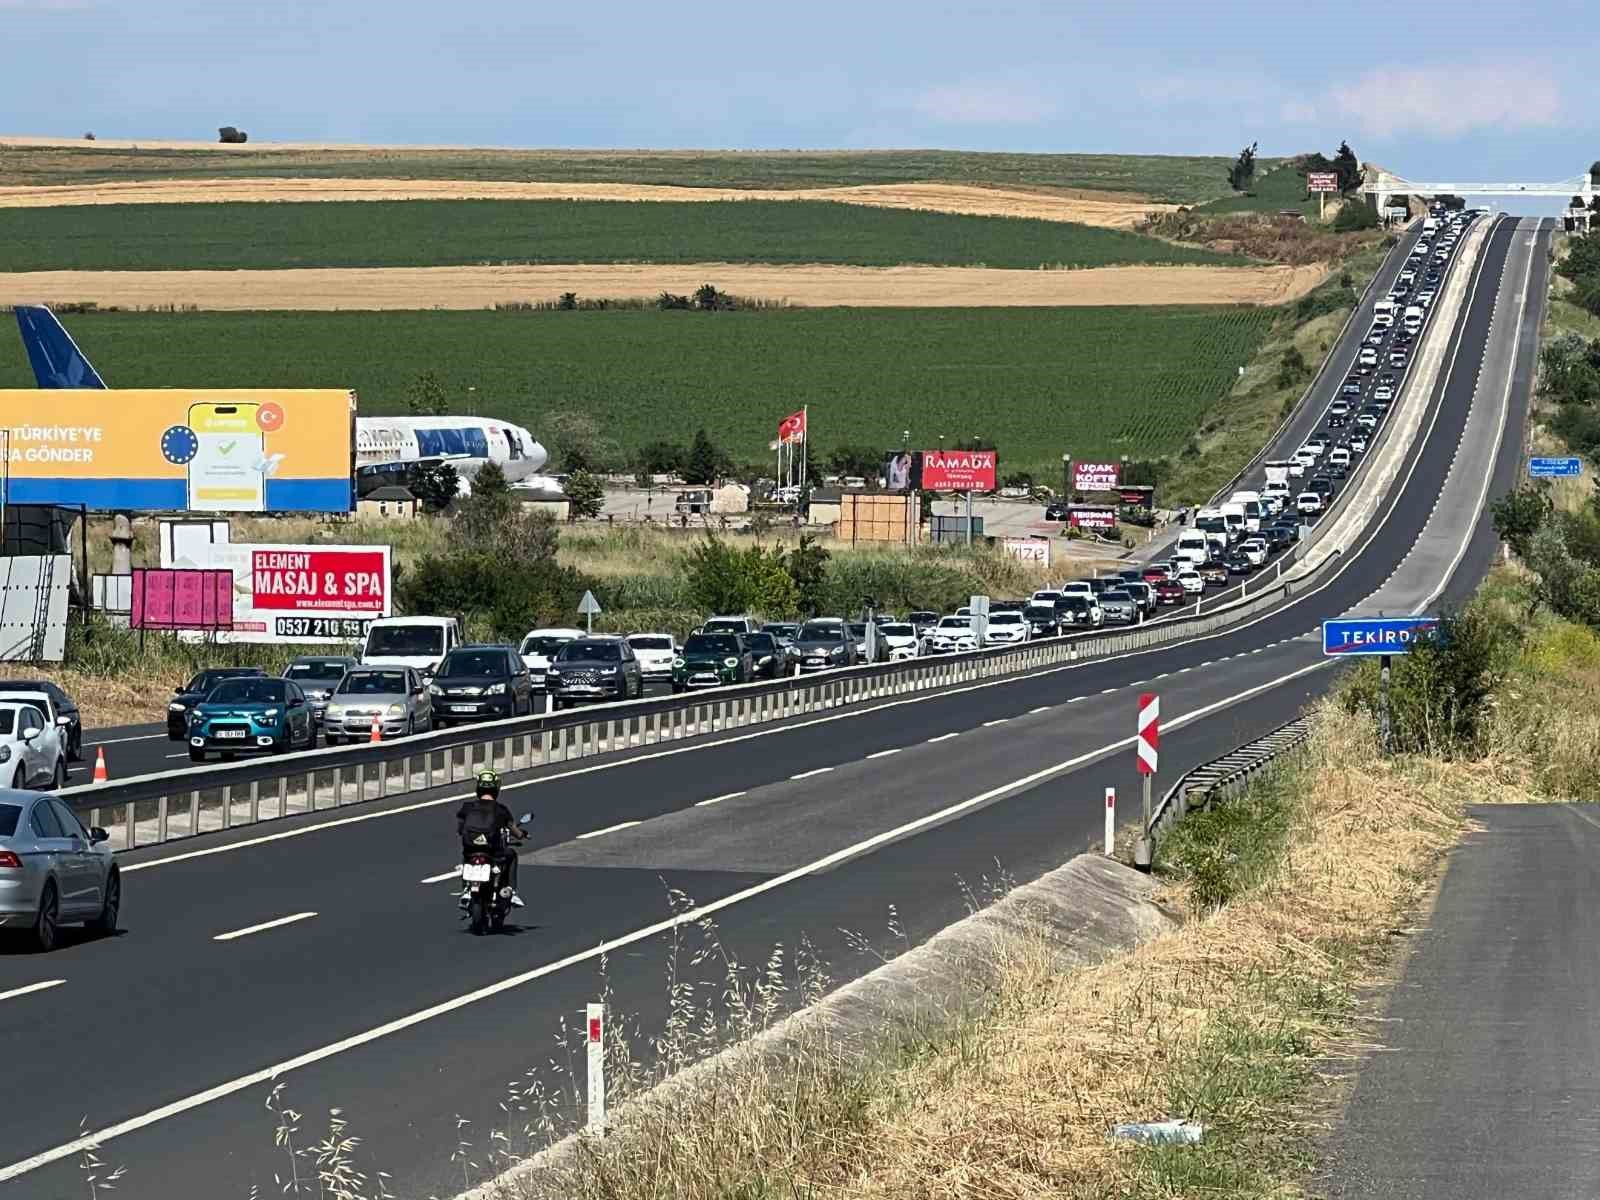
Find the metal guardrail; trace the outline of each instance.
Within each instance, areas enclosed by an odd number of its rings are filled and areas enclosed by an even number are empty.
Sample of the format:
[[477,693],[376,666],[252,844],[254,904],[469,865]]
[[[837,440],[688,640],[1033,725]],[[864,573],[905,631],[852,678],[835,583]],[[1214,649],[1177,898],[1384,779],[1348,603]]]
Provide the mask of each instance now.
[[1243,745],[1186,773],[1166,792],[1152,817],[1148,836],[1152,844],[1158,846],[1162,838],[1192,810],[1204,808],[1215,802],[1235,798],[1242,793],[1254,776],[1283,756],[1303,746],[1310,737],[1311,727],[1309,718],[1299,717],[1279,727],[1270,733]]

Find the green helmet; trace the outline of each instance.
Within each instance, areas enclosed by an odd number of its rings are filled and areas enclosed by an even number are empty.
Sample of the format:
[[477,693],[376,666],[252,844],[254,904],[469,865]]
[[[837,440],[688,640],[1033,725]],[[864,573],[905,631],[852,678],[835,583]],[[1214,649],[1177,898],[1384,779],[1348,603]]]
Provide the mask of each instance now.
[[477,774],[475,782],[475,793],[480,797],[486,796],[497,798],[501,789],[501,781],[498,773],[491,769],[484,769]]

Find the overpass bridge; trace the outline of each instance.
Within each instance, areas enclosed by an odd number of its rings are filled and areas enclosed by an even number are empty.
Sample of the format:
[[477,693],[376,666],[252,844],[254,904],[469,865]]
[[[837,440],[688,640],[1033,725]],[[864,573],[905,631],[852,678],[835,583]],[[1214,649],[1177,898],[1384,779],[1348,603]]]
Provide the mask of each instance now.
[[1593,176],[1587,171],[1565,180],[1550,182],[1488,182],[1476,181],[1418,182],[1406,179],[1387,171],[1378,170],[1367,173],[1361,188],[1362,193],[1371,198],[1380,211],[1388,205],[1390,196],[1399,195],[1430,197],[1444,195],[1467,196],[1530,196],[1566,199],[1580,195],[1586,206],[1596,193]]

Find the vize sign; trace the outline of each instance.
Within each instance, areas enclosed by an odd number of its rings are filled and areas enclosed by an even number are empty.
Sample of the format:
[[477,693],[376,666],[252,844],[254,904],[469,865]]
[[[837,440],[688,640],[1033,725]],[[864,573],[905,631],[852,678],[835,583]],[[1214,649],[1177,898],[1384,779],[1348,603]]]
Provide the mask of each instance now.
[[1438,617],[1408,617],[1404,618],[1336,619],[1323,622],[1323,653],[1328,656],[1390,655],[1406,654],[1418,640],[1433,633],[1440,626]]
[[997,453],[992,450],[965,451],[957,450],[928,450],[922,452],[921,488],[932,491],[985,492],[994,490],[997,485]]
[[1119,487],[1121,463],[1116,462],[1097,462],[1075,461],[1073,465],[1073,489],[1079,492],[1094,492],[1115,490]]

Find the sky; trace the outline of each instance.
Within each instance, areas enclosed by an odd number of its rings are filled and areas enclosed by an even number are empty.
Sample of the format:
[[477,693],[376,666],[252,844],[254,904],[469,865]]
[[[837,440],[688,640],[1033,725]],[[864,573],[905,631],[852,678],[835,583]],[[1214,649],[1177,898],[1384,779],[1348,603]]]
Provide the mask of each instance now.
[[941,148],[1009,151],[1228,154],[1255,140],[1264,156],[1334,148],[1347,137],[1359,155],[1415,180],[1470,177],[1552,181],[1578,175],[1600,154],[1600,112],[1584,74],[1600,49],[1592,2],[1528,0],[1519,5],[1378,3],[1099,1],[808,0],[804,3],[440,0],[0,0],[0,134],[211,139],[217,126],[234,123],[259,140],[614,148]]

